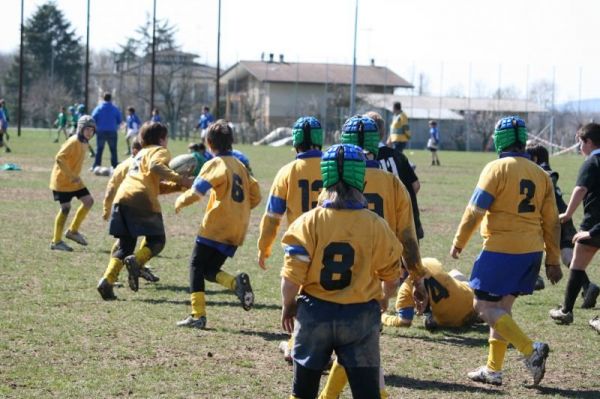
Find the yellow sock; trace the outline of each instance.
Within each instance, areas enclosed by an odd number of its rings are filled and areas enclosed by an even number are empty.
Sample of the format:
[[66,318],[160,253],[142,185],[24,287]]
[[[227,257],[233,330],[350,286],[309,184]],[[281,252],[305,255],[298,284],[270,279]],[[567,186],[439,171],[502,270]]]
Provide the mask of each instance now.
[[141,241],[139,246],[139,250],[140,250],[145,247],[146,247],[146,242],[147,244],[146,237],[143,237]]
[[89,212],[90,208],[86,208],[85,206],[81,205],[80,205],[71,224],[69,228],[72,232],[78,232],[81,225],[83,221]]
[[408,327],[410,326],[412,322],[410,320],[406,320],[399,317],[395,315],[383,314],[381,318],[382,323],[386,326],[399,327]]
[[136,260],[140,266],[142,266],[146,264],[152,257],[152,251],[147,247],[145,246],[137,250],[135,253],[135,256]]
[[67,217],[68,214],[62,212],[62,210],[59,210],[59,212],[56,217],[55,219],[53,237],[53,243],[57,243],[62,240],[62,238],[64,227]]
[[206,316],[205,293],[203,292],[192,292],[191,295],[191,303],[192,311],[191,313],[194,318],[198,318],[202,316]]
[[488,342],[489,342],[489,352],[487,364],[487,368],[492,371],[497,372],[502,371],[503,364],[508,345],[508,342],[506,341],[493,338],[490,338]]
[[235,279],[235,277],[223,271],[221,271],[217,273],[216,278],[216,282],[223,286],[223,287],[227,288],[231,290],[235,290],[236,286]]
[[530,356],[533,351],[533,342],[523,332],[509,314],[505,314],[496,321],[493,327],[504,339],[510,343],[525,356]]
[[330,371],[326,384],[319,398],[320,399],[336,399],[340,395],[348,381],[348,379],[344,367],[339,364],[336,360],[333,364]]
[[386,388],[380,388],[380,399],[388,399],[389,397],[389,395],[385,389]]
[[123,261],[114,257],[110,259],[109,264],[103,276],[110,284],[114,284],[117,280],[119,274],[123,267]]

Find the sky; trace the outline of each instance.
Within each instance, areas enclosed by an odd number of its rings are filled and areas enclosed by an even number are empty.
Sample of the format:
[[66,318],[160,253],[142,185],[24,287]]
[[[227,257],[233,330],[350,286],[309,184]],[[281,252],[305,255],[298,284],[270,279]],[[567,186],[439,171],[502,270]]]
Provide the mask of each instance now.
[[[541,79],[555,83],[555,99],[556,103],[600,97],[600,78],[592,73],[600,69],[600,52],[598,48],[597,18],[600,13],[600,0],[358,0],[358,14],[356,58],[358,64],[367,65],[374,59],[376,65],[386,66],[417,86],[422,73],[428,92],[433,95],[458,94],[476,96],[488,95],[499,87],[512,87],[524,98],[531,87]],[[221,67],[225,69],[240,60],[259,60],[262,53],[273,53],[277,61],[281,53],[288,62],[323,62],[351,64],[353,59],[355,11],[356,0],[221,0]],[[199,55],[198,62],[216,66],[217,42],[218,0],[157,0],[157,19],[166,19],[177,28],[176,38],[182,49]],[[94,51],[116,49],[152,14],[152,0],[91,0],[90,46]],[[0,41],[0,52],[18,51],[21,0],[2,0],[0,11],[3,35]],[[84,43],[86,18],[86,0],[55,0]],[[25,0],[25,20],[46,0]]]

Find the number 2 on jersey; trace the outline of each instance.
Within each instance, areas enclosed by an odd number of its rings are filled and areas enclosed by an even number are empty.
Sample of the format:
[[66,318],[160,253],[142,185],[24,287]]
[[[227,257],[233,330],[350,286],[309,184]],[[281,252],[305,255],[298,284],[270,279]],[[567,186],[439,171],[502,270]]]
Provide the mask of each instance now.
[[519,203],[518,210],[519,213],[527,213],[535,211],[535,205],[531,204],[531,200],[532,200],[535,194],[535,190],[536,188],[534,183],[530,180],[526,179],[522,179],[520,182],[520,194],[525,195],[525,198]]

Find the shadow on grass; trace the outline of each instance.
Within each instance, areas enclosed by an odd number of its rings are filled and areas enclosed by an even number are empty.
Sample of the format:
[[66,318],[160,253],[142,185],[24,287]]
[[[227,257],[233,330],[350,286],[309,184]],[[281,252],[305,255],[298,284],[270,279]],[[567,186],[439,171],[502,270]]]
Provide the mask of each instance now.
[[[143,299],[133,299],[133,301],[137,301],[152,304],[163,304],[182,305],[186,305],[190,306],[190,300],[176,300],[164,298],[160,298],[156,299],[152,298],[145,298]],[[225,306],[238,308],[242,307],[238,301],[233,302],[225,301],[212,301],[209,299],[207,299],[207,306]],[[252,308],[257,310],[264,309],[274,309],[279,310],[281,309],[279,305],[269,304],[265,304],[255,303]]]
[[488,339],[487,335],[483,338],[471,337],[464,335],[453,333],[446,330],[424,336],[408,336],[402,335],[402,339],[408,339],[417,340],[439,344],[472,347],[484,347],[488,345]]
[[235,330],[231,330],[230,332],[236,334],[252,336],[258,336],[262,338],[266,341],[286,341],[290,338],[289,334],[281,332],[269,332],[263,331],[243,330],[239,331]]
[[506,392],[499,389],[484,387],[479,387],[457,383],[438,381],[416,379],[409,377],[392,374],[385,376],[385,384],[391,386],[402,388],[407,388],[416,390],[431,391],[462,392],[479,393],[493,395],[506,395]]
[[600,390],[581,390],[565,389],[550,387],[546,387],[543,386],[539,387],[532,387],[544,395],[549,395],[561,397],[577,398],[586,399],[596,399],[600,397]]

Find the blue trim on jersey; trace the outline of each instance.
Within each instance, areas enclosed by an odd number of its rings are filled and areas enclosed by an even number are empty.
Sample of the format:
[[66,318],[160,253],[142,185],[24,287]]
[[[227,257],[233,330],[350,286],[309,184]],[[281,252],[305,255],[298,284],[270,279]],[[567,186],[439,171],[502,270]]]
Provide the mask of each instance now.
[[211,183],[205,180],[198,178],[194,181],[194,182],[193,186],[194,190],[202,194],[203,195],[205,195],[207,191],[211,189],[212,187]]
[[366,160],[366,167],[368,168],[379,169],[381,168],[380,165],[379,161],[375,160]]
[[206,245],[216,249],[223,254],[229,257],[233,257],[237,249],[237,246],[218,242],[201,236],[196,236],[196,243]]
[[522,157],[527,159],[531,159],[531,157],[528,153],[518,152],[502,152],[499,156],[499,158],[512,157]]
[[300,255],[309,256],[309,255],[307,251],[303,246],[297,245],[284,245],[284,250],[287,255],[291,256],[295,256]]
[[267,208],[267,212],[270,212],[282,215],[285,213],[287,207],[286,200],[279,197],[273,196],[275,195],[270,195],[268,201]]
[[470,200],[470,203],[480,208],[485,210],[489,209],[493,202],[495,198],[489,193],[477,187],[474,191],[472,196]]
[[[345,210],[346,209],[362,209],[366,208],[366,205],[360,202],[354,201],[346,201],[344,205]],[[321,206],[325,208],[331,208],[332,206],[332,201],[328,200],[324,200]]]
[[296,155],[296,159],[317,158],[315,157],[321,158],[322,154],[321,150],[314,149],[303,152],[299,153]]
[[600,154],[600,148],[596,149],[592,151],[591,152],[589,156],[592,156]]
[[402,319],[407,320],[413,320],[414,318],[415,311],[414,307],[405,307],[407,308],[402,308],[397,310],[397,316]]

